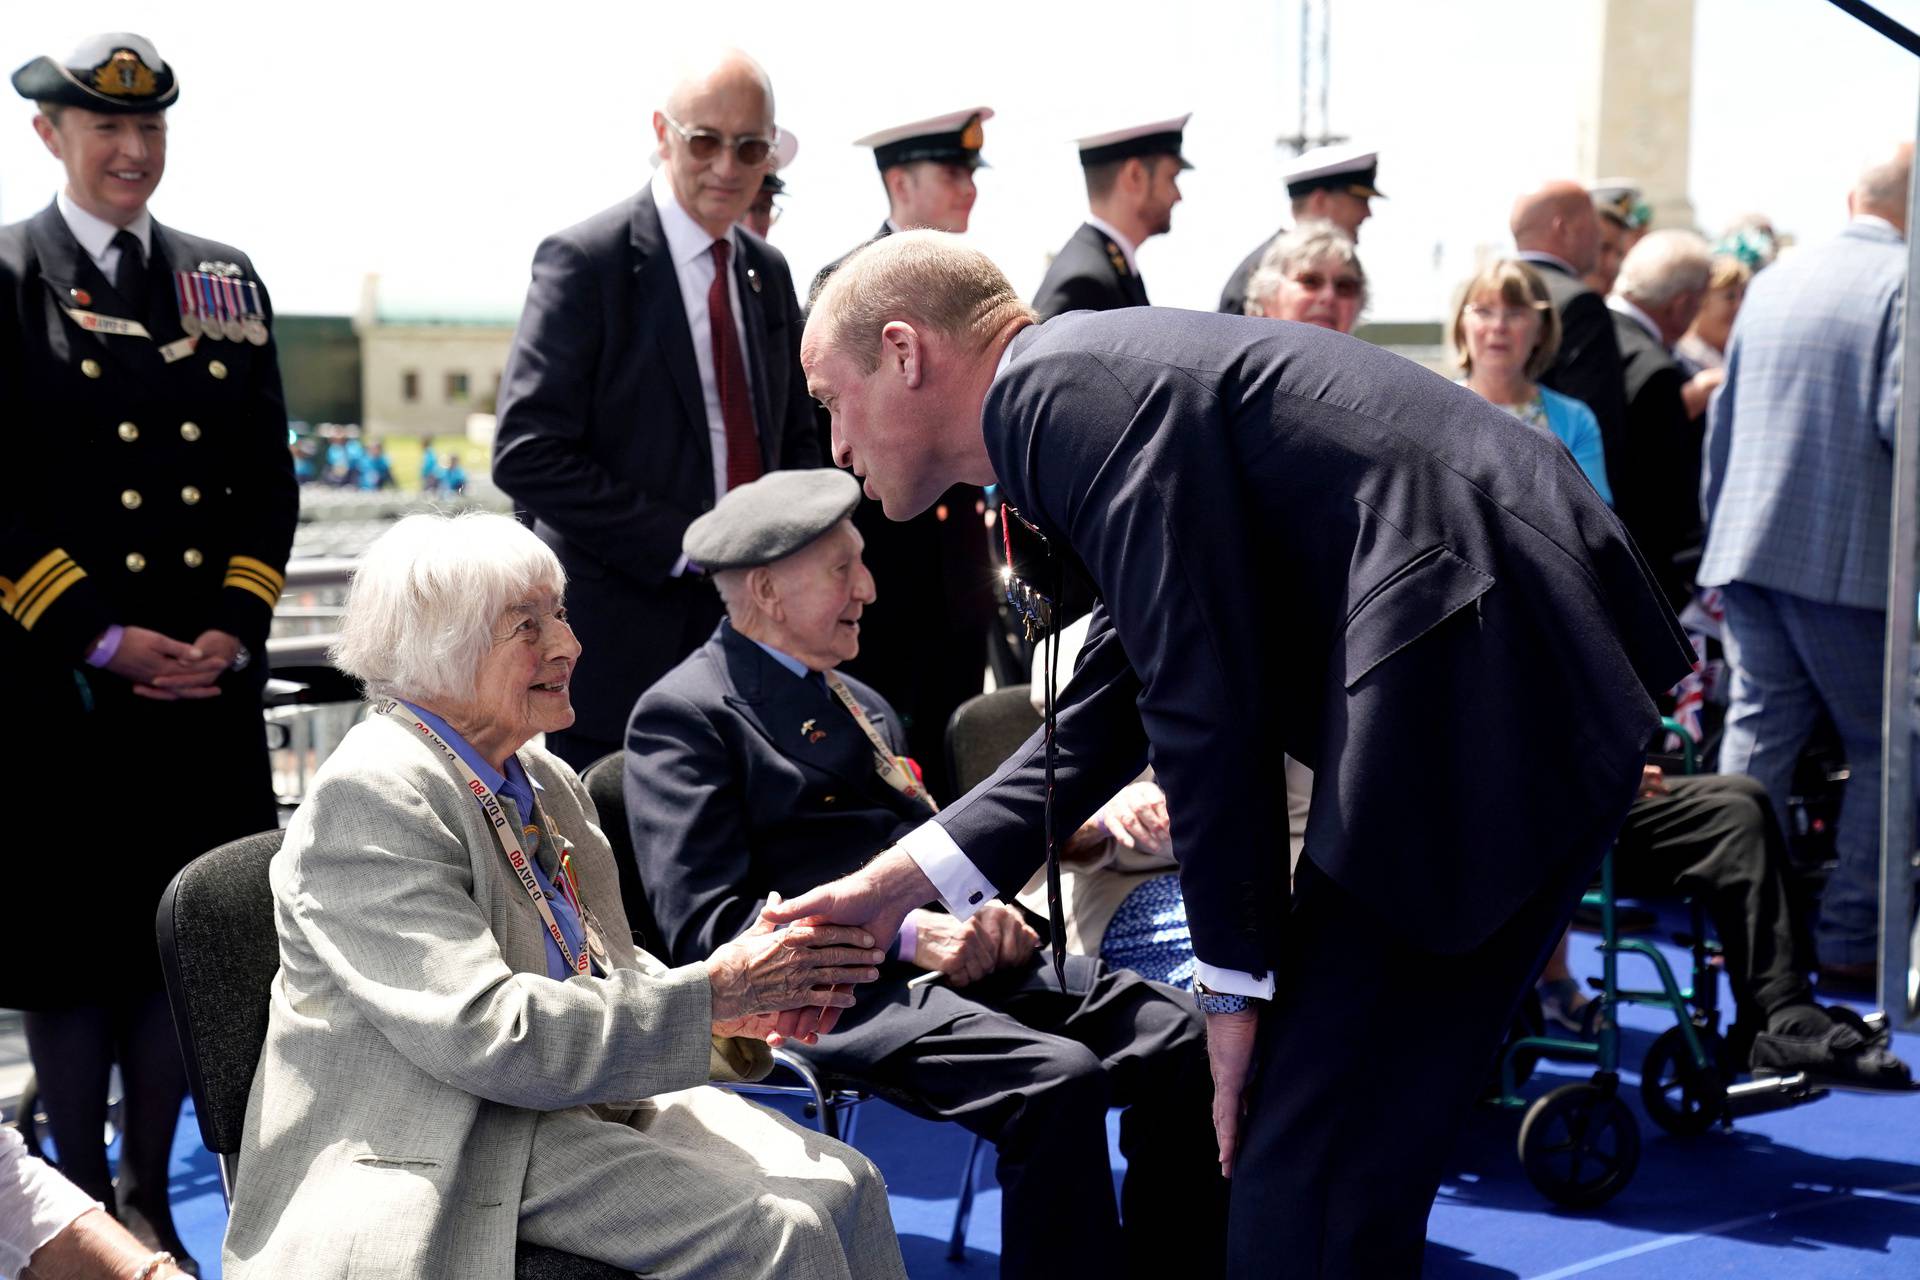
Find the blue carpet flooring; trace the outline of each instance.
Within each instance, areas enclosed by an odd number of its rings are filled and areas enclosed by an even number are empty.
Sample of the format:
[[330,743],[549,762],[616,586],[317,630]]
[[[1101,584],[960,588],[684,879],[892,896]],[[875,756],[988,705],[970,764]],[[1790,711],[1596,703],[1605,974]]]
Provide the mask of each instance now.
[[[1447,1280],[1737,1276],[1750,1280],[1778,1277],[1920,1277],[1920,1095],[1896,1098],[1839,1093],[1803,1107],[1740,1120],[1732,1130],[1689,1139],[1672,1138],[1645,1119],[1631,1070],[1622,1089],[1640,1122],[1643,1148],[1638,1174],[1619,1196],[1597,1210],[1576,1213],[1553,1209],[1522,1176],[1514,1148],[1519,1114],[1483,1108],[1471,1118],[1430,1219],[1426,1275]],[[965,1263],[944,1258],[968,1136],[955,1127],[930,1124],[873,1101],[858,1122],[857,1141],[886,1174],[907,1269],[918,1279],[993,1275],[999,1248],[999,1195],[993,1184],[990,1153],[983,1159]],[[189,1112],[179,1129],[173,1188],[176,1218],[209,1279],[218,1276],[218,1241],[225,1222],[218,1173]],[[1625,1065],[1635,1068],[1654,1034],[1671,1024],[1670,1015],[1629,1007],[1623,1013]],[[1527,1088],[1531,1095],[1588,1074],[1575,1065],[1548,1063]],[[1405,1041],[1417,1038],[1418,990],[1408,990],[1406,1025],[1385,1029]],[[1591,937],[1576,934],[1575,970],[1598,973]],[[1644,963],[1628,959],[1621,975],[1628,985],[1651,984]],[[1920,1063],[1920,1035],[1900,1035],[1895,1047],[1911,1063]],[[1408,1054],[1407,1071],[1419,1073],[1419,1057]],[[1123,1169],[1115,1145],[1115,1177]]]

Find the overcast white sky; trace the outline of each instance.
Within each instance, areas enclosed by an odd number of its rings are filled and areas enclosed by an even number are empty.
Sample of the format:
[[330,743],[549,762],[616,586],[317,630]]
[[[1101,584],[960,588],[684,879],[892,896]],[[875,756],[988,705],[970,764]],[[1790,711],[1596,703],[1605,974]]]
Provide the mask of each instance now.
[[[130,28],[151,36],[183,80],[156,217],[249,251],[283,312],[351,312],[365,271],[379,270],[407,303],[516,308],[538,239],[625,197],[645,180],[649,113],[662,97],[676,51],[721,33],[759,56],[774,78],[780,123],[802,138],[786,215],[773,233],[801,279],[872,232],[886,210],[869,153],[848,140],[889,123],[981,103],[994,105],[971,236],[1028,292],[1085,209],[1070,137],[1190,110],[1187,174],[1172,234],[1148,242],[1140,261],[1156,303],[1210,308],[1228,271],[1282,219],[1284,154],[1271,140],[1295,127],[1297,0],[1106,0],[1098,5],[980,0],[961,6],[882,7],[867,3],[618,4],[581,0],[518,4],[340,0],[323,7],[228,0],[153,0],[70,8],[0,0],[0,70],[71,48],[85,29]],[[1501,244],[1511,195],[1540,176],[1574,172],[1576,103],[1560,94],[1578,79],[1582,0],[1333,0],[1331,118],[1336,129],[1380,146],[1384,200],[1362,235],[1378,318],[1434,318],[1478,243]],[[1914,130],[1920,97],[1915,61],[1821,0],[1697,0],[1691,194],[1706,229],[1755,207],[1804,240],[1828,236],[1844,222],[1844,192],[1863,161]],[[27,218],[50,199],[61,173],[30,132],[31,106],[8,95],[0,104],[0,221]],[[1920,0],[1880,0],[1884,10],[1920,28]]]

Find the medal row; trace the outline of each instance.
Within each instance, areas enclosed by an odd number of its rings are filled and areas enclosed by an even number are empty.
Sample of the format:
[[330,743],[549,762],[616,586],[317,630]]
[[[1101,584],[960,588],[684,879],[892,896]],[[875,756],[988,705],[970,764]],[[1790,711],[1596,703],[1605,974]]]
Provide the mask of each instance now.
[[229,276],[200,272],[173,272],[174,285],[182,329],[188,336],[265,345],[269,335],[265,312],[258,284]]

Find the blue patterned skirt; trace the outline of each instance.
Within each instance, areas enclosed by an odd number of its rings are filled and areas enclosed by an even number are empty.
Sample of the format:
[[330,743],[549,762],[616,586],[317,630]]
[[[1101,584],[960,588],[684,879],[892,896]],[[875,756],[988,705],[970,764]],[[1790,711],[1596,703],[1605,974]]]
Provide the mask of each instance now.
[[1185,905],[1176,872],[1148,878],[1129,892],[1117,909],[1102,938],[1099,957],[1110,966],[1132,970],[1147,978],[1185,989],[1192,987],[1195,964]]

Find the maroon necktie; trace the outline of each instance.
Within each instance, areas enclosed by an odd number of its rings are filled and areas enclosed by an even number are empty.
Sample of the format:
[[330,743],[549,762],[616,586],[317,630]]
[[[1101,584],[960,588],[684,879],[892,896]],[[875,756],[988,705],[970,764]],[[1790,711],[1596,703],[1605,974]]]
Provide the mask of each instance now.
[[724,239],[715,241],[711,247],[716,269],[708,300],[713,367],[726,435],[726,487],[728,491],[761,477],[762,469],[745,361],[732,313],[728,272],[730,243]]

